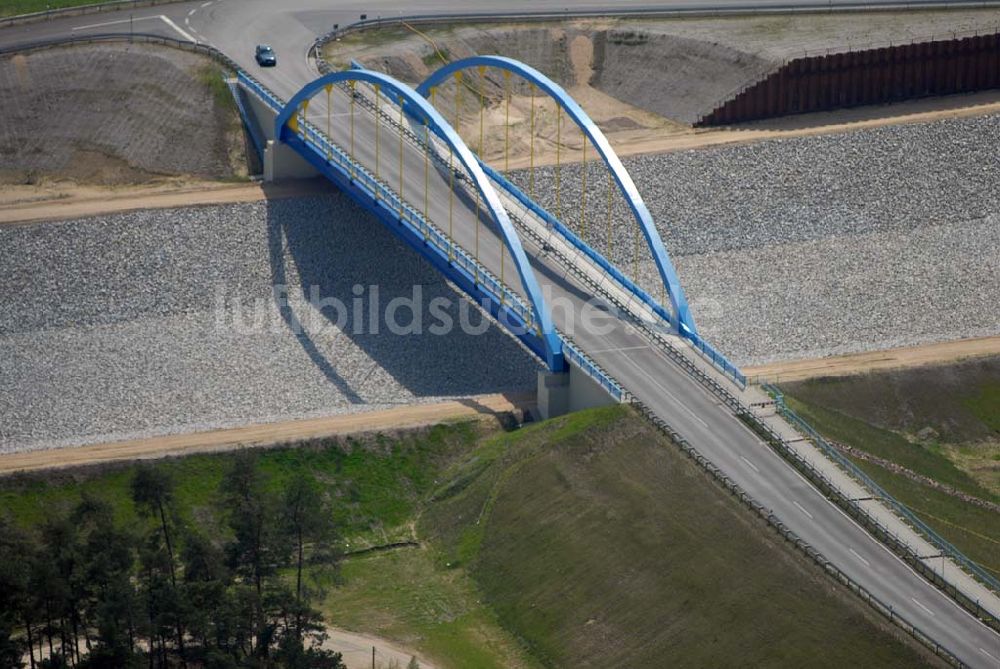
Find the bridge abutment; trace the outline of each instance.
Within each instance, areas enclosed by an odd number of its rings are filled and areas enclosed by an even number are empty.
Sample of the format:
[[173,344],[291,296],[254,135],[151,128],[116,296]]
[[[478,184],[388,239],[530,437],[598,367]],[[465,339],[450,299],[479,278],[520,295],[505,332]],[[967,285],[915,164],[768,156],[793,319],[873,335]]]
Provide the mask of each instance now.
[[545,371],[538,372],[537,387],[537,405],[540,416],[543,420],[585,409],[616,404],[616,400],[593,379],[570,363],[568,371],[556,373]]
[[264,152],[263,169],[265,182],[271,182],[286,179],[301,179],[318,177],[320,173],[293,149],[285,143],[271,139],[267,141]]

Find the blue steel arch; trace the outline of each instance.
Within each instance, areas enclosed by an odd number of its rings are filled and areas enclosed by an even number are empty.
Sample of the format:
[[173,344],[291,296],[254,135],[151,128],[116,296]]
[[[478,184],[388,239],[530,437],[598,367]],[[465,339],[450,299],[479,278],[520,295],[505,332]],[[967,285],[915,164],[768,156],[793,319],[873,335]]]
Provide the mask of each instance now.
[[545,349],[546,365],[552,371],[562,371],[565,367],[561,338],[554,328],[549,310],[519,238],[499,197],[475,156],[458,134],[429,102],[410,87],[385,74],[365,69],[354,69],[327,74],[306,85],[288,101],[278,114],[275,123],[275,138],[284,142],[293,131],[288,124],[303,104],[326,86],[351,81],[360,81],[372,84],[389,91],[404,101],[406,112],[412,117],[417,117],[454,150],[455,155],[468,172],[498,227],[513,259],[522,285],[526,292]]
[[697,335],[697,330],[678,276],[653,221],[650,213],[632,179],[601,130],[571,96],[559,85],[537,70],[519,61],[501,56],[474,56],[450,63],[438,69],[418,86],[417,90],[424,98],[428,97],[432,88],[439,85],[456,72],[478,66],[492,67],[512,72],[535,84],[558,103],[589,138],[613,176],[622,194],[629,205],[642,231],[647,244],[650,249],[669,297],[679,329],[688,331],[681,334]]

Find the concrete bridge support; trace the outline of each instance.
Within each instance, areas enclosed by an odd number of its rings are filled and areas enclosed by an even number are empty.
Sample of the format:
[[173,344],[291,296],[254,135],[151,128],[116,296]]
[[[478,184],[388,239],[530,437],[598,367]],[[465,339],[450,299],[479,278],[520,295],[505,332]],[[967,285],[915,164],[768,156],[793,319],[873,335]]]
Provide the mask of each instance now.
[[285,179],[311,178],[319,176],[319,172],[295,151],[275,138],[274,129],[277,112],[255,95],[249,93],[245,96],[245,105],[256,126],[255,130],[263,134],[264,144],[263,169],[264,182],[270,182]]
[[607,391],[583,371],[570,364],[567,372],[555,373],[544,371],[538,372],[537,395],[537,404],[540,416],[543,420],[585,409],[618,403]]
[[293,149],[282,142],[271,139],[267,141],[264,152],[263,169],[264,182],[271,182],[286,179],[302,179],[320,176],[319,172]]

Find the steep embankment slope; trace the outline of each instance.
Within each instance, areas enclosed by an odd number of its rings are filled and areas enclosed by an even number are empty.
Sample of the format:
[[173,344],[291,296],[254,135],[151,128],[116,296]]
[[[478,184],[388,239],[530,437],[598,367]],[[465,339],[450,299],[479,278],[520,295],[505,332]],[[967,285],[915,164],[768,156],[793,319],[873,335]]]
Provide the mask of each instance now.
[[188,175],[206,178],[229,178],[247,174],[238,114],[217,66],[207,57],[164,47],[130,44],[108,44],[61,48],[0,58],[0,157],[0,184],[35,184],[45,178],[69,179],[88,184],[114,185],[146,182],[166,176]]
[[458,469],[420,525],[446,548],[443,559],[451,565],[466,565],[500,618],[547,666],[849,666],[912,667],[927,661],[859,602],[785,547],[765,526],[753,519],[652,428],[626,408],[614,407],[575,415],[494,439]]

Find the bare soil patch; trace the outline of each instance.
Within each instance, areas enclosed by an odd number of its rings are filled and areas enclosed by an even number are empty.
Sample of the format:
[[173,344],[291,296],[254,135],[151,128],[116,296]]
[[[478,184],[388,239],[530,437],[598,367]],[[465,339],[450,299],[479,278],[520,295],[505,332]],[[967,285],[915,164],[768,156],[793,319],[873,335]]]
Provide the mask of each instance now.
[[112,186],[153,183],[183,175],[203,179],[231,179],[247,176],[238,115],[221,80],[221,72],[213,62],[202,56],[158,46],[126,44],[65,47],[0,59],[0,115],[4,120],[0,134],[0,185],[45,187],[51,181]]
[[238,448],[269,446],[307,440],[374,432],[395,431],[478,417],[484,420],[501,420],[504,414],[521,414],[534,408],[534,397],[530,395],[486,395],[433,404],[406,406],[380,411],[302,420],[277,422],[234,428],[91,445],[76,448],[30,451],[0,454],[0,475],[20,472],[90,466],[98,464],[230,450]]

